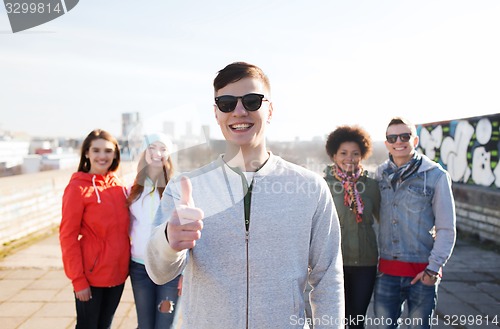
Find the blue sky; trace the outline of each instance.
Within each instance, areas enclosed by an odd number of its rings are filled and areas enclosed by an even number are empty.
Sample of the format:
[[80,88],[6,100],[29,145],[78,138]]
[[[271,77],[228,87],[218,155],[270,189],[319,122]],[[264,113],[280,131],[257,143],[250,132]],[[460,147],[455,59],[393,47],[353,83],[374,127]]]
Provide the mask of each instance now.
[[0,130],[25,131],[32,135],[82,137],[97,126],[120,136],[122,112],[140,112],[149,129],[159,129],[161,121],[177,121],[180,130],[186,121],[211,125],[212,136],[220,136],[214,117],[212,81],[217,71],[230,62],[247,61],[261,66],[270,78],[275,112],[268,135],[273,140],[307,139],[327,134],[341,124],[358,124],[366,128],[375,140],[383,139],[386,124],[393,115],[403,115],[418,124],[500,112],[500,1],[425,0],[415,1],[386,0],[368,1],[327,0],[321,1],[260,0],[254,1],[99,1],[81,0],[74,9],[57,19],[26,31],[12,34],[5,8],[0,8]]

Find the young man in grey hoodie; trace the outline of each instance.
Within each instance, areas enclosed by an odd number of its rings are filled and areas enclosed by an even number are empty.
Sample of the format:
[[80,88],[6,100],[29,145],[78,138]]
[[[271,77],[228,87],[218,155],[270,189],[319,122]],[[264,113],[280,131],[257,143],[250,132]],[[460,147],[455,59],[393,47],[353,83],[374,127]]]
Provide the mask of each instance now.
[[[215,117],[226,140],[226,151],[218,159],[178,180],[171,180],[165,191],[155,220],[160,224],[154,231],[148,245],[146,267],[151,278],[158,284],[165,283],[183,272],[182,321],[184,328],[230,328],[235,329],[260,328],[302,328],[306,324],[314,323],[315,328],[343,328],[344,306],[342,263],[338,217],[328,187],[319,175],[283,160],[266,149],[265,133],[273,113],[269,80],[260,68],[244,62],[228,64],[214,79],[215,101],[214,110]],[[303,293],[308,282],[313,288],[310,294],[312,319],[306,320]]]

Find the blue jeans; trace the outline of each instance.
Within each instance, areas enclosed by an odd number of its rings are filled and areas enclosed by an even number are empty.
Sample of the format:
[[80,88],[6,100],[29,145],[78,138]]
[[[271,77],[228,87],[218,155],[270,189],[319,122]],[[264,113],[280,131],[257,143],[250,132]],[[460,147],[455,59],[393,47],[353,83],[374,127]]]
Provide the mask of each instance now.
[[[413,278],[409,277],[392,276],[385,274],[379,274],[376,280],[374,295],[374,311],[376,319],[380,324],[377,328],[399,328],[399,324],[404,324],[408,328],[430,328],[432,319],[437,301],[437,294],[438,284],[432,286],[424,285],[420,280],[412,286],[411,282]],[[404,319],[400,319],[402,314],[405,300],[407,302],[408,310],[408,318]]]
[[118,286],[106,288],[96,287],[90,287],[91,291],[92,297],[89,301],[83,302],[75,298],[76,302],[76,312],[77,314],[76,329],[109,329],[123,292],[124,284]]
[[[174,318],[177,306],[178,294],[178,285],[179,277],[163,285],[156,285],[149,277],[143,264],[132,261],[130,263],[130,275],[137,315],[138,323],[138,328],[143,329],[166,329],[171,328]],[[165,301],[169,301],[173,303],[172,312],[160,311],[160,305]]]

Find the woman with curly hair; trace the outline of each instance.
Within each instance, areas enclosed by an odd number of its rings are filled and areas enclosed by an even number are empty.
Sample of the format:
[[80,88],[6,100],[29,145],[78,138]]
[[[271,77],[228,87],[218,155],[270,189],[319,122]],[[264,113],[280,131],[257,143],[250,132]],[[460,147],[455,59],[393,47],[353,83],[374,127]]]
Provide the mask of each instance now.
[[365,130],[358,126],[345,126],[339,127],[329,135],[326,144],[326,151],[333,163],[325,168],[325,179],[329,185],[339,218],[341,227],[341,239],[343,260],[346,320],[348,328],[364,328],[364,319],[373,292],[377,270],[378,254],[376,236],[373,226],[375,218],[378,222],[380,203],[380,194],[377,182],[369,176],[360,163],[371,154],[372,148],[371,138]]

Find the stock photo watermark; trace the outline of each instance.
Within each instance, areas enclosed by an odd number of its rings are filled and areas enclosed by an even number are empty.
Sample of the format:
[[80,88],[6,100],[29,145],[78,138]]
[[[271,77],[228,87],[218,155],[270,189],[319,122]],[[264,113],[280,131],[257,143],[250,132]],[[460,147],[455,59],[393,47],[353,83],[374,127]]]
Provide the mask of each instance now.
[[[324,326],[337,326],[341,325],[345,326],[356,325],[359,323],[364,322],[370,326],[390,326],[394,325],[401,326],[422,326],[424,323],[424,319],[420,318],[399,318],[394,321],[390,318],[382,317],[378,318],[359,315],[355,318],[351,319],[340,319],[325,315],[317,318],[305,318],[292,315],[290,318],[290,324],[295,326],[297,325],[302,326],[307,324],[309,326],[319,325]],[[500,321],[498,315],[488,316],[490,315],[444,315],[439,318],[436,316],[430,316],[425,322],[431,325],[456,326],[472,326],[493,325],[498,326]]]
[[5,9],[9,19],[12,31],[14,33],[26,30],[43,24],[53,20],[65,14],[74,8],[78,4],[79,0],[38,0],[34,1],[20,0],[4,0]]

